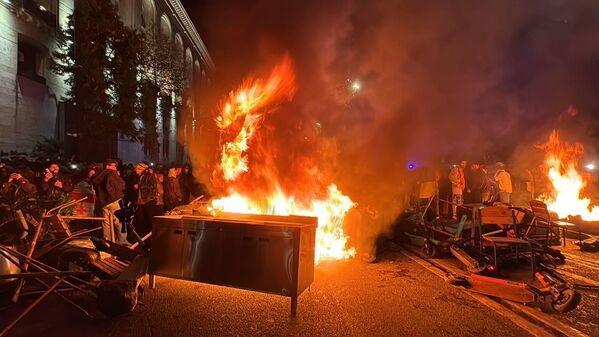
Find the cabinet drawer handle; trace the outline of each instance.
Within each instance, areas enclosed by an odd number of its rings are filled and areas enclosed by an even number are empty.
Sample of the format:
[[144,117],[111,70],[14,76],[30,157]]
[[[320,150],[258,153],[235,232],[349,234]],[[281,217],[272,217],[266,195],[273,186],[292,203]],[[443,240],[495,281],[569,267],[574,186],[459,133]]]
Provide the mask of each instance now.
[[243,236],[243,240],[245,241],[249,241],[253,240],[253,238],[249,236]]
[[269,238],[259,238],[259,241],[262,242],[269,242],[270,241]]
[[198,233],[195,231],[188,231],[187,234],[189,235],[193,235],[194,236]]
[[175,234],[179,235],[183,234],[183,231],[181,230],[173,230],[173,234]]

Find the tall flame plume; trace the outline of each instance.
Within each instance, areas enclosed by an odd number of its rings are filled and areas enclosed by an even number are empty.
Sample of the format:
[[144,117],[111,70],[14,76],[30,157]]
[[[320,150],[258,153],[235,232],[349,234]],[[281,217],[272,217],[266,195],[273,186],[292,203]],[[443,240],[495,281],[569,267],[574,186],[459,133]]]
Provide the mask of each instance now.
[[[216,124],[220,131],[219,161],[212,177],[214,185],[220,187],[226,196],[212,201],[211,206],[212,211],[221,211],[252,214],[295,215],[313,216],[318,218],[318,225],[316,235],[315,260],[348,258],[356,254],[354,248],[346,248],[348,237],[344,234],[343,226],[345,215],[354,205],[353,201],[341,192],[335,184],[323,181],[318,173],[318,167],[302,168],[303,173],[296,177],[290,187],[289,179],[283,184],[277,167],[278,151],[276,142],[262,126],[267,115],[278,110],[282,104],[291,101],[296,93],[295,74],[292,60],[286,56],[272,71],[267,80],[247,78],[241,86],[228,95],[215,119]],[[309,191],[301,186],[315,187]],[[293,163],[297,168],[301,163]]]

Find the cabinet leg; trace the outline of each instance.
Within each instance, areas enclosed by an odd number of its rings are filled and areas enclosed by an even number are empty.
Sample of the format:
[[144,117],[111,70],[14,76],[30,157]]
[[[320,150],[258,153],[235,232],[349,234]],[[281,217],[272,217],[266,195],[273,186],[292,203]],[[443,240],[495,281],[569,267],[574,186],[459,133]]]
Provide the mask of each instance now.
[[297,296],[292,296],[291,299],[291,315],[294,316],[296,315],[297,311]]
[[155,275],[153,274],[149,274],[149,285],[150,289],[155,289]]

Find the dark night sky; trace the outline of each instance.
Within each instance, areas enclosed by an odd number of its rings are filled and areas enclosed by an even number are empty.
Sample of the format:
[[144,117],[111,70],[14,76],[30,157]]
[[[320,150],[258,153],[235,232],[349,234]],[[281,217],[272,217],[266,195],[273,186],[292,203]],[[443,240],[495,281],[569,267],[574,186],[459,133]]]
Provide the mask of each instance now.
[[[599,2],[558,0],[426,1],[415,0],[345,1],[216,0],[200,1],[183,1],[218,68],[209,94],[211,103],[236,86],[247,75],[273,66],[286,51],[296,61],[299,91],[293,103],[282,112],[295,122],[321,122],[323,135],[335,139],[339,149],[339,165],[348,168],[339,173],[348,181],[371,181],[372,176],[389,176],[388,181],[400,181],[407,162],[427,163],[437,159],[462,157],[516,162],[511,154],[544,139],[552,128],[560,127],[570,141],[584,141],[588,152],[593,153],[597,142],[599,101],[596,97],[599,89]],[[347,79],[361,79],[364,89],[357,95],[351,95],[347,89]],[[568,109],[577,111],[576,116],[566,118]],[[292,123],[278,119],[286,127],[294,127]]]

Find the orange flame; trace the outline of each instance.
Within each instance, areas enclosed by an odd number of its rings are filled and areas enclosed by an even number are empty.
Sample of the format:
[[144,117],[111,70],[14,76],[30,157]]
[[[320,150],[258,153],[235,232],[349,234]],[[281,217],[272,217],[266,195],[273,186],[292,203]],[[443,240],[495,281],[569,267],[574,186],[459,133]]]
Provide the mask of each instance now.
[[548,142],[539,146],[546,151],[545,160],[545,164],[547,171],[547,175],[552,185],[552,191],[547,195],[540,197],[547,205],[550,210],[556,212],[560,218],[565,218],[579,215],[583,220],[588,221],[599,220],[599,207],[590,207],[591,200],[583,196],[583,191],[587,184],[585,177],[579,173],[578,169],[580,160],[584,152],[584,147],[581,143],[570,144],[560,142],[559,132],[555,129],[550,135]]
[[222,145],[220,166],[224,174],[225,180],[233,180],[241,174],[248,171],[248,159],[246,152],[249,148],[249,141],[263,120],[266,113],[271,112],[268,108],[283,100],[291,100],[295,93],[295,76],[291,60],[286,56],[281,63],[275,67],[267,81],[249,79],[239,88],[229,94],[229,98],[220,114],[216,118],[216,123],[221,132],[226,132],[236,121],[241,123],[240,129],[234,139]]
[[[316,237],[315,260],[348,258],[356,254],[353,248],[345,249],[348,237],[344,234],[343,225],[345,214],[355,205],[350,198],[342,194],[335,184],[328,184],[321,181],[319,176],[314,174],[314,168],[305,171],[299,180],[294,182],[295,186],[288,186],[287,192],[278,178],[276,166],[276,154],[273,148],[273,140],[261,134],[261,127],[267,114],[273,112],[283,102],[292,100],[296,91],[293,62],[286,56],[274,69],[267,80],[257,79],[248,79],[236,90],[230,93],[220,112],[215,119],[221,134],[220,161],[213,176],[214,183],[223,188],[228,196],[212,201],[210,210],[252,214],[291,215],[313,216],[318,218]],[[314,190],[296,187],[314,186]],[[253,159],[261,159],[250,162],[250,154],[254,155]]]

